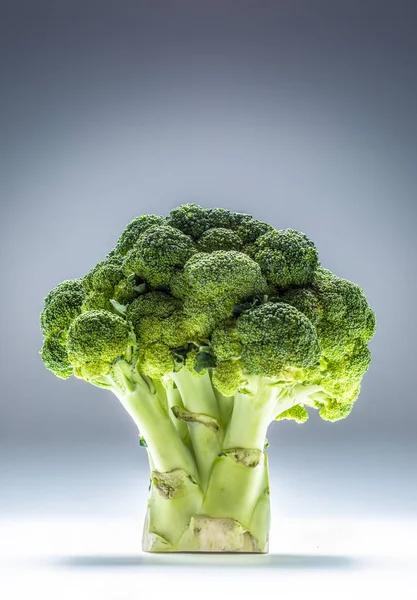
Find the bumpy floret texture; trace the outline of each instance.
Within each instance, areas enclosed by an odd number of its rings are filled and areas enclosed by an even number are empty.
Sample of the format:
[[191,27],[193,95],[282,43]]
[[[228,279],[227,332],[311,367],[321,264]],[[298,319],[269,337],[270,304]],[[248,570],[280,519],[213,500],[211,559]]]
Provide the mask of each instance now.
[[258,238],[254,245],[252,252],[254,258],[260,265],[268,280],[274,285],[283,288],[293,285],[304,285],[309,283],[313,280],[318,263],[318,253],[313,243],[305,234],[291,229],[268,232]]
[[74,282],[66,281],[59,285],[51,291],[45,299],[45,306],[41,314],[41,329],[45,335],[54,332],[58,332],[67,330],[74,318],[81,312],[81,308],[86,294],[83,288],[79,285],[79,281],[75,280]]
[[197,242],[198,249],[203,252],[212,252],[218,250],[241,250],[243,246],[243,242],[239,236],[231,230],[223,228],[214,228],[206,231]]
[[74,320],[69,329],[67,343],[69,359],[76,370],[83,378],[87,378],[108,373],[113,362],[119,357],[123,356],[128,346],[130,329],[129,325],[123,318],[109,312],[101,310],[93,310],[81,314]]
[[237,251],[213,251],[211,254],[199,253],[193,256],[184,266],[184,276],[187,287],[187,295],[203,299],[220,302],[237,303],[239,299],[258,294],[266,290],[266,283],[258,264],[245,254]]
[[282,303],[267,302],[246,312],[237,319],[237,329],[239,337],[242,342],[242,359],[249,373],[272,376],[282,370],[285,366],[304,367],[310,367],[319,362],[320,354],[320,349],[315,328],[305,315],[292,306]]
[[241,361],[231,360],[227,361],[219,362],[213,370],[212,379],[214,385],[224,396],[229,397],[235,395],[245,380],[243,368]]
[[86,293],[81,307],[83,312],[96,309],[108,310],[112,310],[112,301],[124,304],[134,300],[137,295],[137,291],[135,288],[135,281],[126,278],[122,268],[123,262],[121,256],[112,256],[101,262],[97,265],[84,277],[83,282],[84,289]]
[[80,294],[82,296],[84,293],[84,285],[82,279],[74,279],[72,280],[66,280],[62,282],[48,293],[44,300],[45,306],[49,305],[51,301],[55,299],[59,296],[64,296],[70,293]]
[[172,351],[166,344],[159,342],[156,342],[143,346],[139,354],[139,360],[138,362],[140,370],[146,375],[154,379],[161,379],[166,374],[173,371],[174,365],[174,357]]
[[230,321],[222,326],[215,328],[211,335],[211,344],[218,361],[226,361],[230,359],[235,359],[241,357],[242,347],[238,332],[233,321]]
[[118,241],[115,249],[110,253],[113,255],[126,255],[128,251],[135,247],[141,235],[150,228],[154,226],[164,225],[167,221],[164,217],[153,215],[141,215],[130,222],[123,231]]
[[41,351],[41,356],[43,361],[47,368],[54,372],[59,377],[63,379],[69,378],[73,373],[73,368],[68,358],[67,350],[64,341],[60,339],[60,337],[52,334],[45,338]]
[[296,405],[285,411],[278,416],[276,420],[293,420],[298,423],[304,423],[309,417],[308,411],[304,407],[300,405]]
[[65,281],[47,294],[41,317],[41,327],[45,338],[41,353],[45,365],[59,377],[66,378],[72,374],[98,384],[120,358],[134,362],[141,373],[156,380],[184,367],[200,373],[209,371],[214,386],[226,397],[243,389],[252,377],[265,378],[272,385],[310,385],[315,389],[306,401],[285,411],[279,418],[304,422],[308,415],[306,408],[317,408],[324,420],[337,420],[348,415],[359,393],[362,379],[369,366],[370,354],[367,344],[375,333],[375,316],[359,286],[321,267],[315,245],[305,234],[291,229],[277,229],[248,215],[221,208],[204,208],[195,204],[185,204],[172,210],[168,216],[142,215],[129,223],[109,255],[82,278]]
[[174,228],[167,225],[149,227],[139,238],[138,242],[127,254],[123,262],[123,270],[126,275],[134,273],[146,279],[154,287],[161,285],[168,284],[175,273],[182,268],[187,260],[197,251],[191,238]]
[[128,320],[132,325],[135,333],[139,341],[144,344],[161,341],[172,347],[182,346],[191,334],[191,327],[183,312],[182,303],[177,299],[165,293],[158,291],[152,291],[141,295],[137,298],[128,306],[126,315]]

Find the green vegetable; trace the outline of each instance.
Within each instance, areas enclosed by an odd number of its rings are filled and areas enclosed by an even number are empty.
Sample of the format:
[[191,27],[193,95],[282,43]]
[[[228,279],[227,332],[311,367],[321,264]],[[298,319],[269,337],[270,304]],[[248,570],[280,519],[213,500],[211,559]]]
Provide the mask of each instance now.
[[348,416],[359,394],[361,381],[371,362],[367,344],[375,332],[375,316],[360,287],[329,272],[320,265],[317,250],[305,234],[292,230],[278,230],[247,215],[218,208],[206,209],[192,204],[175,208],[167,218],[153,215],[139,216],[126,227],[114,249],[83,278],[63,282],[47,294],[40,321],[45,340],[40,353],[46,367],[63,380],[71,375],[113,392],[138,426],[140,445],[147,450],[151,471],[150,494],[143,538],[143,549],[150,552],[189,551],[267,552],[270,510],[266,431],[272,421],[289,420],[302,424],[315,409],[323,420],[336,421]]

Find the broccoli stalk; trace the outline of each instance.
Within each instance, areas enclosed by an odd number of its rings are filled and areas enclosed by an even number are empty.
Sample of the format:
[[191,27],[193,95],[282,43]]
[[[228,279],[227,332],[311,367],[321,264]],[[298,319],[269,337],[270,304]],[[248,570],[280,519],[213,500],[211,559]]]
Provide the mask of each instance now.
[[146,382],[139,373],[133,373],[129,379],[129,385],[124,390],[117,386],[112,390],[137,426],[147,445],[149,454],[152,459],[152,464],[158,472],[167,472],[180,468],[184,470],[192,477],[197,477],[195,462],[190,449],[181,439],[161,397],[155,389],[151,390]]
[[134,219],[123,232],[115,248],[83,278],[62,282],[47,295],[40,320],[44,339],[41,355],[46,367],[62,379],[74,376],[113,393],[133,420],[150,459],[150,489],[142,543],[145,552],[205,551],[268,552],[270,501],[266,434],[271,421],[291,420],[303,424],[315,408],[326,422],[346,418],[359,394],[361,381],[371,361],[367,343],[375,333],[375,317],[360,287],[321,268],[314,244],[302,233],[292,230],[277,230],[246,215],[221,209],[206,209],[193,205],[184,205],[172,211],[168,218],[146,215]]
[[172,376],[181,396],[185,411],[173,411],[175,418],[183,420],[188,424],[194,454],[202,488],[205,489],[209,479],[214,459],[221,451],[222,434],[223,430],[217,400],[211,382],[210,375],[206,373],[200,377],[196,377],[186,368],[182,368]]
[[[143,549],[151,552],[168,551],[205,551],[266,552],[268,545],[269,517],[269,485],[267,459],[264,449],[266,429],[274,416],[273,410],[277,403],[277,388],[264,386],[255,398],[249,393],[236,393],[230,419],[226,421],[221,418],[217,398],[208,372],[196,377],[186,366],[173,374],[170,382],[175,385],[182,407],[167,405],[156,391],[151,391],[140,375],[134,377],[135,389],[115,392],[119,399],[133,419],[146,442],[151,468],[150,494],[143,536]],[[176,420],[185,423],[189,431],[190,447],[174,424]],[[247,419],[248,411],[258,421],[253,428]],[[252,530],[252,525],[257,522],[256,535]],[[161,446],[169,450],[161,455]],[[165,386],[169,385],[166,377]]]
[[[255,376],[248,378],[247,387],[225,400],[234,403],[227,419],[221,416],[220,406],[224,396],[219,402],[208,371],[199,376],[184,366],[163,379],[163,385],[141,374],[127,362],[119,361],[113,367],[114,374],[105,376],[108,384],[137,426],[141,437],[145,440],[151,469],[150,493],[143,537],[143,548],[149,552],[170,551],[208,551],[267,552],[270,517],[269,481],[267,456],[264,450],[267,429],[272,420],[318,391],[318,386],[292,385]],[[177,422],[185,424],[189,436],[176,426]]]

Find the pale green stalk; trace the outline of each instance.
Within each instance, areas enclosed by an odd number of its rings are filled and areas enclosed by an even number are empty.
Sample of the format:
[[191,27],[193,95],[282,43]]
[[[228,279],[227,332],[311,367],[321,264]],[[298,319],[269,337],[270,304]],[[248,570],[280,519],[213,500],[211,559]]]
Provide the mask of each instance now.
[[268,425],[277,415],[302,402],[307,402],[310,395],[317,392],[317,386],[305,386],[253,377],[248,378],[246,389],[240,391],[232,398],[226,398],[214,390],[209,373],[197,377],[184,367],[162,382],[153,382],[142,376],[133,368],[122,362],[107,381],[136,424],[146,442],[151,470],[151,484],[143,537],[143,549],[152,552],[197,551],[267,552],[270,520],[270,507],[268,465],[264,447]]
[[177,386],[181,396],[184,408],[192,413],[204,415],[214,420],[218,426],[217,430],[198,421],[190,422],[189,429],[193,450],[196,460],[200,484],[204,491],[209,480],[214,461],[221,449],[220,415],[216,397],[213,390],[210,377],[208,373],[198,376],[194,375],[188,369],[184,368],[172,375],[173,380]]

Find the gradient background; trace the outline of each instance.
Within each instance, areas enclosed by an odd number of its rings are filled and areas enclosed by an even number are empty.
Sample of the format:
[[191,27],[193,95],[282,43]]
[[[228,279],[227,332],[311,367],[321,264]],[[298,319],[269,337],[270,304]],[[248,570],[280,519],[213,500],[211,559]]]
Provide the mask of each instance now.
[[[396,529],[398,547],[408,547],[405,539],[416,524],[417,506],[415,357],[417,133],[417,4],[411,1],[333,0],[227,1],[27,1],[0,1],[0,267],[1,271],[0,514],[5,531],[5,555],[11,539],[20,539],[12,523],[54,517],[56,528],[66,520],[127,517],[130,548],[136,551],[146,498],[148,472],[145,453],[138,448],[136,430],[113,397],[77,380],[61,381],[45,370],[37,353],[42,342],[37,320],[47,291],[64,279],[81,276],[107,253],[128,221],[144,212],[166,213],[175,205],[189,201],[247,212],[280,228],[292,227],[306,232],[316,243],[324,266],[362,285],[378,317],[378,332],[371,344],[374,362],[364,380],[361,396],[348,420],[333,424],[322,422],[315,413],[303,427],[290,423],[276,424],[270,431],[274,522],[301,516],[306,519],[335,518],[342,530],[350,517],[378,518],[385,528],[390,519],[402,519],[406,529]],[[315,564],[302,539],[300,564],[286,547],[290,567],[307,568]],[[77,520],[81,551],[86,548],[86,531]],[[318,563],[322,572],[344,564]],[[283,575],[288,563],[272,563]],[[60,554],[52,543],[44,552]],[[356,581],[349,570],[345,583]],[[10,578],[5,584],[12,599]]]

